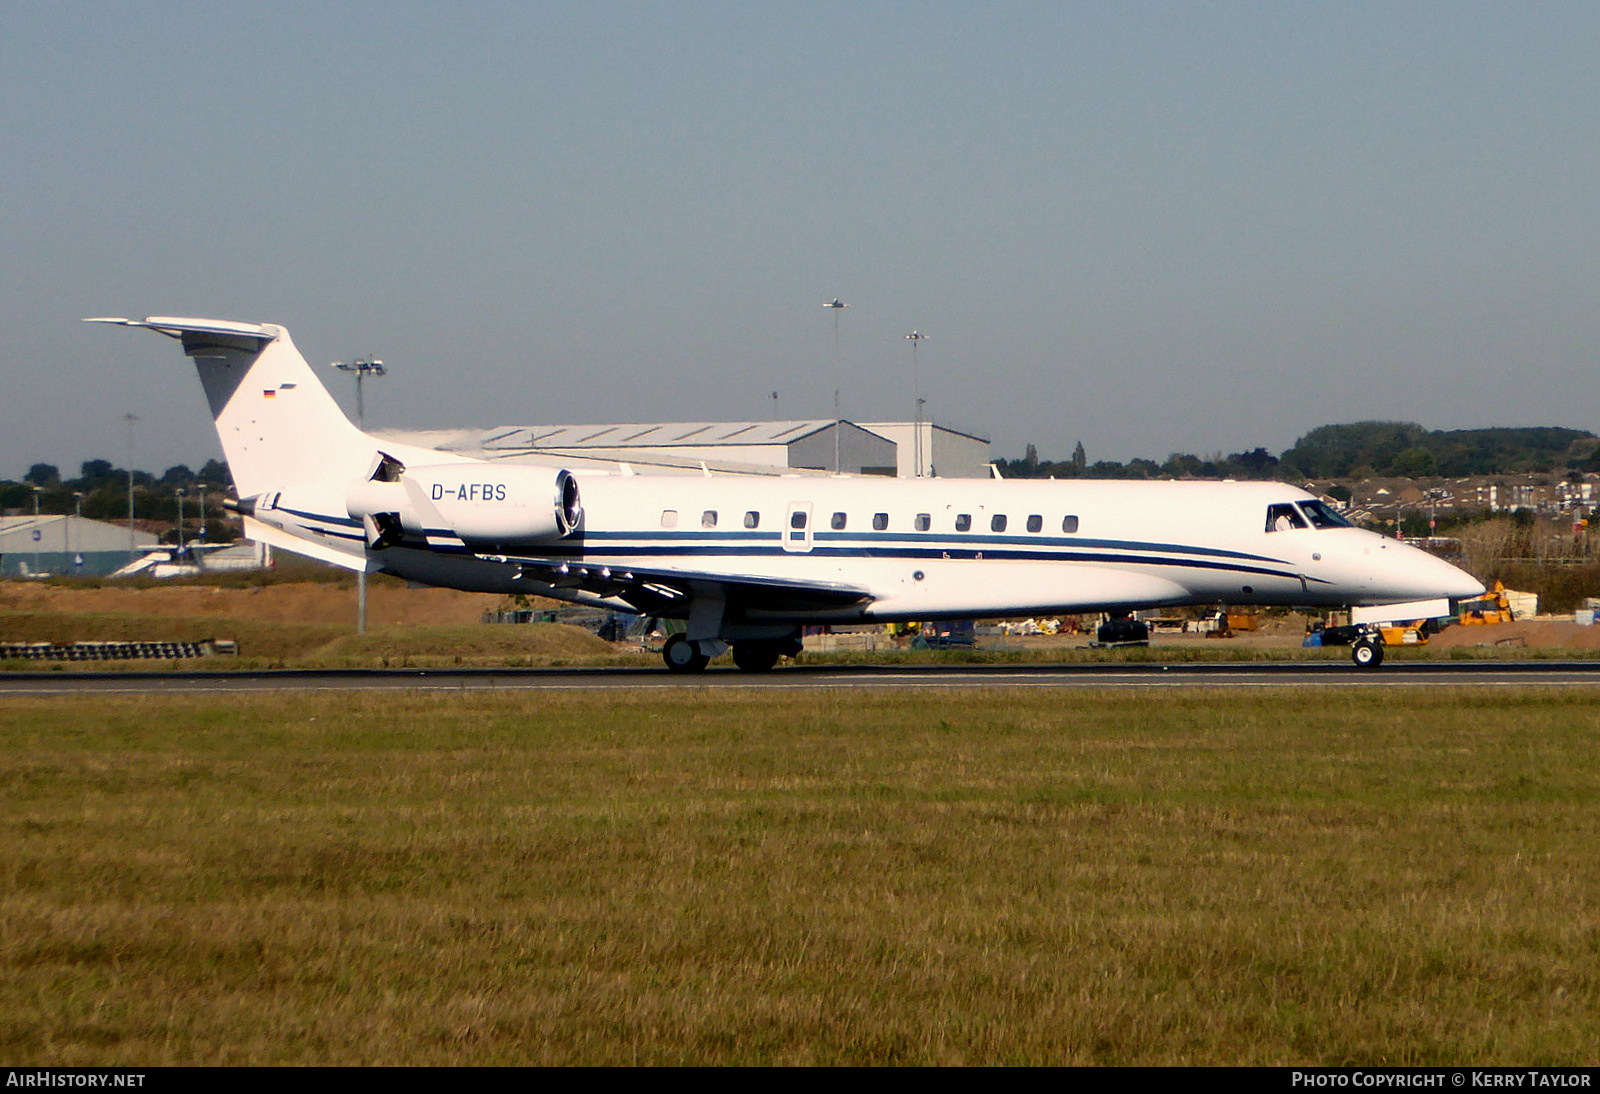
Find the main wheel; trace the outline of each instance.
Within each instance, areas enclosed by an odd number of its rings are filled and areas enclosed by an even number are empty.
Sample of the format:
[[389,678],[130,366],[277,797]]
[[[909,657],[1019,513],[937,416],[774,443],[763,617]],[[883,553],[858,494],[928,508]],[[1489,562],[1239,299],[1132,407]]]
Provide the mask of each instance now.
[[1357,668],[1368,669],[1376,668],[1383,662],[1383,644],[1367,639],[1363,639],[1352,645],[1352,659]]
[[663,659],[668,669],[674,672],[685,673],[695,673],[704,671],[710,659],[702,652],[697,644],[689,641],[682,633],[671,635],[663,649]]
[[775,642],[745,641],[732,644],[733,660],[738,668],[745,672],[759,673],[772,670],[780,657],[779,645]]

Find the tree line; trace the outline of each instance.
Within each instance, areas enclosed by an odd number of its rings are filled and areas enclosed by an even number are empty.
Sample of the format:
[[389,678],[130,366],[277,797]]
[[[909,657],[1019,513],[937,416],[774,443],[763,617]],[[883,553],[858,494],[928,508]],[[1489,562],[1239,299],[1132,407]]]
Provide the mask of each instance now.
[[[32,514],[37,497],[39,513],[57,515],[81,512],[84,518],[122,523],[128,516],[129,471],[101,458],[82,462],[77,478],[64,478],[56,464],[34,463],[20,481],[0,480],[0,512]],[[135,519],[168,524],[179,519],[178,489],[185,491],[184,516],[187,523],[199,520],[199,497],[203,492],[207,499],[205,538],[224,541],[234,537],[220,504],[232,481],[225,462],[211,459],[197,472],[180,463],[158,475],[138,469],[132,471]]]
[[1174,452],[1161,461],[1139,457],[1125,463],[1105,460],[1090,462],[1081,441],[1067,460],[1041,460],[1035,445],[1028,444],[1022,459],[994,461],[1006,478],[1113,479],[1220,478],[1290,481],[1388,476],[1413,478],[1478,476],[1521,473],[1600,472],[1600,437],[1591,432],[1557,427],[1503,427],[1467,430],[1427,430],[1413,422],[1361,422],[1317,427],[1298,439],[1294,445],[1275,457],[1263,447],[1225,455],[1219,452],[1206,457]]
[[[1521,473],[1600,472],[1600,437],[1591,432],[1557,427],[1509,427],[1466,430],[1427,430],[1415,422],[1367,422],[1318,426],[1275,457],[1264,446],[1225,455],[1169,454],[1165,459],[1135,458],[1125,463],[1111,460],[1090,461],[1081,441],[1066,459],[1041,459],[1035,444],[1028,444],[1022,459],[993,461],[1006,478],[1109,479],[1223,478],[1290,481],[1386,476],[1420,478],[1436,476],[1457,477]],[[32,512],[36,490],[41,513],[73,513],[80,493],[84,517],[103,520],[126,519],[129,472],[102,458],[82,462],[77,478],[63,478],[58,466],[36,462],[19,481],[0,480],[0,511]],[[225,462],[210,459],[197,472],[180,463],[158,475],[137,469],[132,472],[136,517],[163,522],[177,519],[177,489],[183,489],[191,500],[203,489],[209,497],[227,492],[231,481]]]

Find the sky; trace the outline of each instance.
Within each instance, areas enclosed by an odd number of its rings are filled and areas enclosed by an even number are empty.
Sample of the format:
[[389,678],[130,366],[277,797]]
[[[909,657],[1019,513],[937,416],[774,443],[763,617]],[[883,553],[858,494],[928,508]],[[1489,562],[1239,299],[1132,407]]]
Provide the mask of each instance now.
[[0,6],[0,477],[19,478],[32,462],[129,461],[126,414],[135,414],[132,462],[153,471],[221,456],[198,382],[174,344],[151,333],[80,324],[87,315],[185,315],[282,324],[347,406],[353,385],[329,363],[376,354],[392,371],[367,385],[367,425],[383,429],[832,416],[835,296],[851,305],[837,317],[843,416],[863,422],[913,416],[912,329],[926,334],[915,363],[929,416],[992,437],[994,455],[1066,458],[1081,440],[1091,460],[1284,448],[1321,423],[1412,419],[1434,429],[1533,424],[1600,429],[1600,6],[1592,3],[814,3],[137,3],[10,0]]

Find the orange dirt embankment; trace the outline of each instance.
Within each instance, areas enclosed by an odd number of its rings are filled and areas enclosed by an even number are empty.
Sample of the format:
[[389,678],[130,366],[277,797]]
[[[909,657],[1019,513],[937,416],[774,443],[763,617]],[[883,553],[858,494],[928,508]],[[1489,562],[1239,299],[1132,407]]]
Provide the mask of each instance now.
[[[0,611],[130,614],[153,618],[212,617],[274,623],[329,624],[355,623],[356,589],[315,582],[236,588],[182,585],[141,588],[121,587],[83,588],[59,587],[23,582],[0,582]],[[478,623],[484,611],[504,604],[504,596],[442,589],[416,589],[376,583],[368,588],[368,621],[374,627],[410,624],[440,625]]]
[[1568,619],[1538,618],[1500,624],[1453,626],[1430,638],[1430,646],[1446,649],[1468,647],[1506,645],[1524,645],[1529,648],[1562,649],[1600,649],[1600,626],[1580,626]]

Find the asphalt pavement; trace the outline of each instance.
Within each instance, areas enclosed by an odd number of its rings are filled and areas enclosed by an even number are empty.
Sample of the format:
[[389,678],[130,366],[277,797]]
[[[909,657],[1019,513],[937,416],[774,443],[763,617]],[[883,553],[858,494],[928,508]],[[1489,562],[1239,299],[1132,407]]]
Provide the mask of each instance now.
[[1376,670],[1359,670],[1347,662],[1235,662],[1037,665],[917,666],[788,666],[756,674],[718,668],[696,675],[679,675],[657,668],[290,670],[275,671],[17,672],[0,674],[0,696],[122,694],[205,694],[284,691],[415,690],[557,690],[732,688],[793,690],[828,689],[1089,688],[1251,688],[1274,687],[1358,688],[1457,685],[1502,687],[1553,686],[1600,686],[1600,661],[1506,661],[1389,662]]

